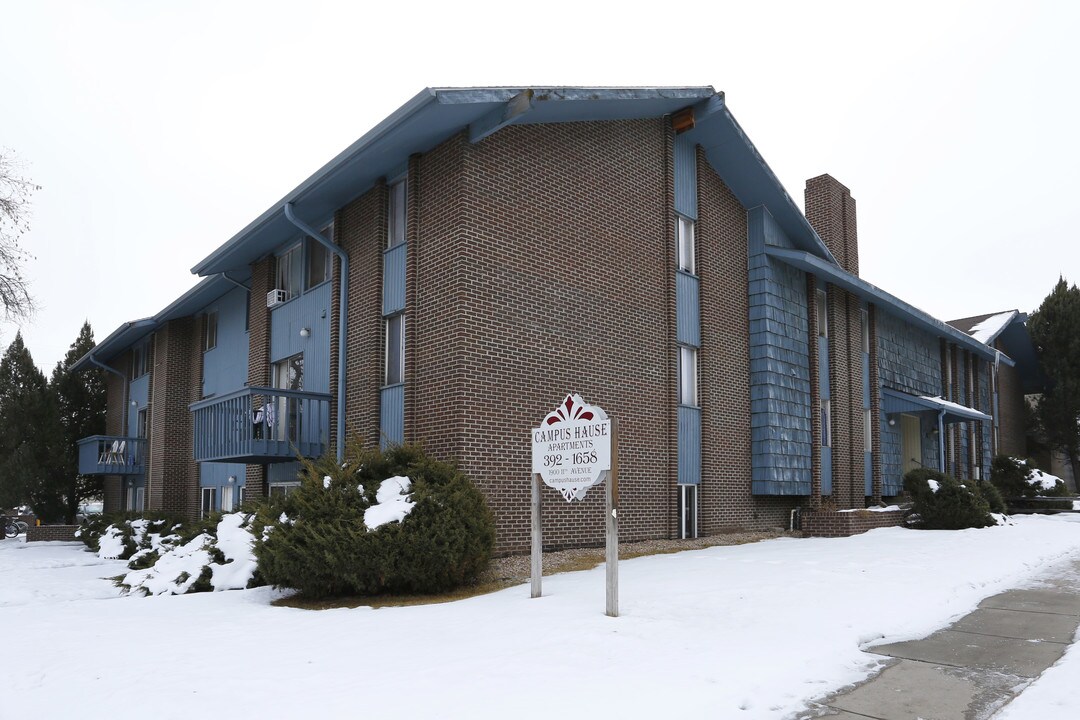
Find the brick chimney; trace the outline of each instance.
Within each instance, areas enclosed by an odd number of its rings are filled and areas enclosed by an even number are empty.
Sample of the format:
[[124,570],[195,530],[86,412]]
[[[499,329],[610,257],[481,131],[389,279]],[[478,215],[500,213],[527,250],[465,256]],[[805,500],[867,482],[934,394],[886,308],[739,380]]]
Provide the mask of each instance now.
[[806,181],[805,196],[805,216],[842,268],[855,275],[859,274],[858,244],[855,201],[851,196],[849,189],[828,174],[824,174]]

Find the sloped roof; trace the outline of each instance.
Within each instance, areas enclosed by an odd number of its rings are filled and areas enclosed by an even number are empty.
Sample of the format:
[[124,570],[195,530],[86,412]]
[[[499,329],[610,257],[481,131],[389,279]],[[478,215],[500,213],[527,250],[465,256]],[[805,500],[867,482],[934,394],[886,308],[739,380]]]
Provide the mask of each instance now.
[[283,206],[291,202],[297,215],[316,227],[330,220],[336,210],[369,190],[378,179],[398,172],[412,154],[428,151],[465,129],[474,143],[507,125],[636,119],[663,117],[688,107],[695,107],[695,141],[702,145],[716,171],[746,208],[765,204],[792,241],[802,248],[831,260],[831,255],[725,106],[723,95],[709,86],[690,87],[560,88],[426,88],[273,205],[242,230],[191,269],[193,273],[202,275],[241,270],[300,233],[284,216]]

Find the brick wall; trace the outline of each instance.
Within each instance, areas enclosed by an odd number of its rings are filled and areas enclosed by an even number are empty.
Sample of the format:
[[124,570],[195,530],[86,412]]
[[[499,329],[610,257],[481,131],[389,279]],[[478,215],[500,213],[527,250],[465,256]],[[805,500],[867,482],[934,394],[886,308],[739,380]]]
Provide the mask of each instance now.
[[[274,262],[272,257],[260,259],[252,265],[251,291],[249,297],[248,335],[249,340],[247,385],[252,386],[265,387],[270,385],[269,353],[270,349],[270,310],[266,305],[266,295],[274,287]],[[265,467],[261,465],[247,465],[245,475],[245,501],[258,499],[266,494],[266,474]]]
[[31,525],[27,530],[26,537],[26,542],[51,541],[65,541],[69,542],[77,540],[74,534],[79,525],[49,525],[35,526]]
[[154,335],[154,369],[151,379],[151,390],[149,458],[150,466],[147,476],[146,509],[167,511],[194,517],[198,514],[199,472],[193,457],[192,438],[192,414],[187,407],[201,396],[201,377],[200,332],[202,321],[200,317],[172,320]]
[[856,276],[859,274],[858,241],[857,235],[855,202],[847,188],[829,175],[825,174],[806,181],[805,194],[805,215],[841,267]]
[[1020,458],[1027,457],[1026,424],[1026,406],[1018,370],[1002,362],[999,367],[998,383],[999,401],[999,446],[998,453]]
[[[414,436],[439,455],[455,457],[482,488],[497,516],[498,549],[521,551],[529,546],[529,431],[571,390],[600,405],[621,421],[621,535],[627,540],[670,535],[675,467],[671,448],[674,392],[673,261],[670,233],[665,125],[661,120],[511,126],[474,145],[459,136],[420,159],[412,193],[419,233],[409,249],[414,270],[412,354],[414,407],[405,412],[415,419]],[[584,502],[569,504],[544,487],[545,544],[550,547],[603,542],[603,492],[595,489]]]
[[801,516],[801,529],[805,535],[816,537],[843,537],[863,533],[875,528],[899,526],[902,521],[903,511],[880,511],[858,510],[851,512],[827,511],[820,510],[812,512],[804,511]]
[[[108,372],[104,374],[106,382],[106,425],[105,434],[110,435],[120,435],[124,433],[124,415],[127,411],[127,399],[126,394],[128,369],[130,362],[130,353],[124,353],[109,363],[112,368],[124,374],[124,378]],[[123,509],[123,497],[122,480],[119,476],[108,475],[103,478],[103,513],[118,512]]]
[[[385,333],[382,318],[383,249],[386,245],[387,190],[383,182],[372,189],[337,213],[335,228],[339,243],[348,254],[350,264],[346,375],[346,437],[357,435],[367,447],[377,446],[380,438],[380,391],[384,370]],[[333,331],[336,337],[337,319],[337,306],[335,302]]]

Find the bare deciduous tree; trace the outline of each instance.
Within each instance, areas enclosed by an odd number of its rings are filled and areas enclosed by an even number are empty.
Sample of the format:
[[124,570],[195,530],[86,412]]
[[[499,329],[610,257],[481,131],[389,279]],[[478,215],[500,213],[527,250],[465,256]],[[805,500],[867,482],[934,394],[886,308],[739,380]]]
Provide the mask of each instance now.
[[14,152],[0,147],[0,310],[3,319],[9,320],[28,317],[34,309],[33,299],[29,292],[29,286],[22,269],[24,262],[31,257],[19,244],[20,237],[30,229],[30,199],[34,191],[39,190],[39,186],[20,174],[20,167]]

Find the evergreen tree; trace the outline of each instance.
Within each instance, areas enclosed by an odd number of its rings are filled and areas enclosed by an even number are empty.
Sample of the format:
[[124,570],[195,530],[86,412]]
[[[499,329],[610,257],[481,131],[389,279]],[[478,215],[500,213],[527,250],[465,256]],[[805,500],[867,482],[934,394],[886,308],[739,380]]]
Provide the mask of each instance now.
[[43,374],[36,366],[19,332],[0,361],[0,427],[5,429],[0,435],[0,506],[7,507],[29,503],[36,513],[45,520],[59,519],[62,515],[62,509],[40,490],[56,470],[55,453],[59,447],[61,437],[58,414]]
[[1028,328],[1039,355],[1040,362],[1047,379],[1047,387],[1036,407],[1036,414],[1041,431],[1051,447],[1065,453],[1076,472],[1080,455],[1080,291],[1075,284],[1070,286],[1062,277],[1029,320]]
[[78,439],[105,433],[106,386],[102,371],[93,369],[73,373],[72,366],[95,346],[93,332],[89,323],[85,322],[62,362],[55,367],[50,383],[50,390],[55,399],[62,439],[57,458],[56,471],[50,482],[52,494],[63,501],[65,522],[73,522],[79,506],[85,500],[102,496],[104,479],[100,475],[87,476],[78,474]]

